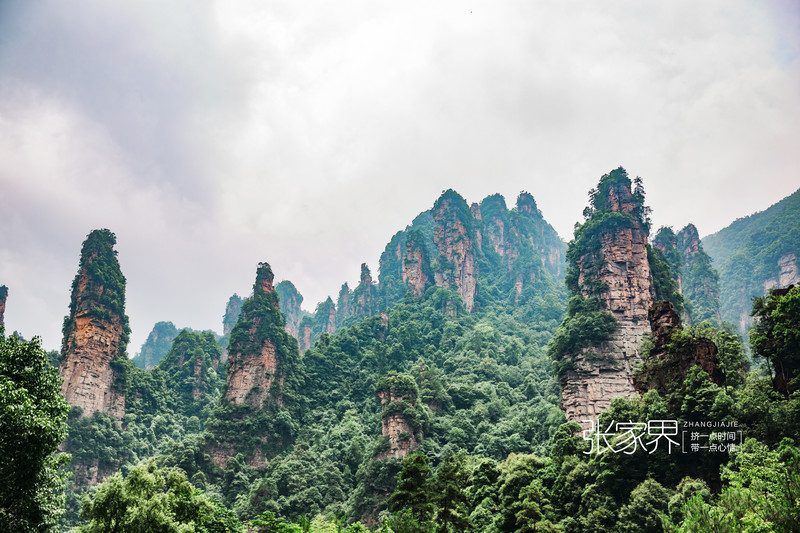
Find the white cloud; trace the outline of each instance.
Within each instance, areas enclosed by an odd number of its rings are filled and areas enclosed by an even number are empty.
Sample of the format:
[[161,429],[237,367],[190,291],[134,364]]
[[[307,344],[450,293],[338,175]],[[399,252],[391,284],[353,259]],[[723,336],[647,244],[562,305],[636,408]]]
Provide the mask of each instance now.
[[28,335],[41,331],[48,346],[56,346],[82,239],[93,228],[106,226],[117,233],[120,260],[128,280],[128,310],[134,331],[131,352],[137,350],[155,320],[173,320],[179,326],[218,329],[227,295],[249,291],[257,261],[269,260],[278,278],[290,278],[304,295],[307,308],[337,291],[342,281],[356,282],[362,260],[377,274],[377,259],[387,240],[451,186],[472,202],[499,191],[511,206],[520,190],[530,191],[547,218],[566,239],[586,203],[586,193],[602,174],[620,165],[644,178],[656,225],[696,223],[702,235],[720,229],[737,217],[764,208],[795,190],[800,167],[795,130],[800,117],[798,9],[791,1],[642,2],[366,2],[108,3],[94,0],[66,6],[58,2],[9,4],[0,20],[0,158],[0,185],[7,208],[0,215],[0,281],[11,288],[6,323]]

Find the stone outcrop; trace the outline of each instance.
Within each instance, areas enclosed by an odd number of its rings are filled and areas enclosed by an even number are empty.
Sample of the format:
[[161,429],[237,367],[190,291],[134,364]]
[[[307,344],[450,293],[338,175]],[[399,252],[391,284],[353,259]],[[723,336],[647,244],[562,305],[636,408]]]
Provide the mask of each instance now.
[[285,331],[297,339],[299,338],[300,322],[303,315],[301,307],[303,301],[303,297],[299,292],[291,281],[284,280],[274,286],[279,298],[279,308],[285,320]]
[[369,268],[366,264],[362,264],[359,284],[353,292],[353,310],[352,314],[357,317],[368,317],[377,314],[379,310],[379,303],[378,290],[373,282]]
[[[273,387],[282,387],[285,376],[279,360],[279,349],[286,349],[288,335],[285,330],[278,304],[278,298],[273,285],[273,274],[268,263],[259,263],[252,296],[244,303],[240,317],[231,334],[228,363],[227,384],[224,400],[230,404],[235,405],[247,403],[259,410],[271,396],[277,399],[278,404],[282,402],[280,392],[273,394]],[[275,331],[274,325],[279,325],[279,332]]]
[[604,176],[606,197],[596,201],[607,212],[628,213],[628,222],[599,232],[597,248],[576,259],[578,274],[577,284],[584,297],[598,296],[602,308],[616,318],[617,326],[609,339],[596,346],[585,347],[576,354],[569,354],[573,366],[561,377],[562,405],[568,420],[579,422],[594,418],[607,407],[614,397],[635,395],[632,378],[641,361],[640,348],[643,340],[650,332],[648,312],[655,298],[647,252],[647,232],[638,215],[642,204],[632,194],[629,180],[622,170],[622,174]]
[[795,253],[790,252],[780,256],[777,262],[777,277],[765,280],[764,285],[764,291],[767,295],[770,289],[781,288],[800,283],[800,271],[798,271],[797,260]]
[[138,367],[150,370],[156,366],[170,350],[172,343],[177,336],[179,332],[172,322],[162,322],[156,323],[142,346],[139,354],[132,360]]
[[448,190],[437,201],[433,209],[433,217],[435,222],[434,239],[439,255],[434,273],[435,285],[457,289],[468,312],[473,310],[476,290],[477,272],[473,243],[474,235],[472,224],[472,217],[464,199],[452,190]]
[[337,327],[341,326],[344,321],[353,314],[351,303],[353,293],[350,289],[348,283],[345,282],[341,287],[338,297],[336,307],[337,318],[336,319]]
[[65,319],[60,372],[63,379],[62,391],[69,404],[81,408],[84,417],[99,411],[121,420],[124,414],[124,394],[116,386],[117,375],[111,363],[114,358],[124,358],[127,341],[127,317],[124,313],[125,279],[121,272],[113,247],[116,242],[115,235],[108,230],[95,230],[89,234],[83,244],[78,274],[73,282],[69,316]]
[[670,302],[656,302],[651,308],[648,316],[651,327],[651,335],[653,346],[647,359],[634,379],[634,387],[641,395],[650,390],[656,390],[664,396],[676,388],[681,386],[686,378],[690,368],[697,366],[706,372],[711,380],[718,385],[724,384],[725,376],[719,368],[719,360],[717,347],[711,339],[699,338],[673,349],[669,346],[674,333],[682,329],[681,321]]
[[417,386],[413,379],[403,374],[389,374],[380,380],[376,388],[378,397],[380,398],[383,412],[382,417],[382,435],[386,441],[385,446],[379,454],[379,458],[384,459],[391,457],[398,459],[402,458],[418,449],[422,438],[422,433],[418,418],[419,408],[417,404],[418,392]]
[[433,277],[427,252],[422,234],[417,230],[411,230],[406,240],[406,252],[403,261],[403,265],[401,275],[403,282],[414,297],[420,297],[431,283]]
[[311,348],[312,344],[312,319],[309,317],[305,317],[301,322],[299,328],[298,346],[301,353]]
[[0,288],[0,328],[4,328],[4,316],[8,291],[7,287],[3,284]]
[[223,335],[228,336],[238,320],[243,304],[243,300],[239,295],[234,293],[229,299],[226,305],[225,313],[223,319]]

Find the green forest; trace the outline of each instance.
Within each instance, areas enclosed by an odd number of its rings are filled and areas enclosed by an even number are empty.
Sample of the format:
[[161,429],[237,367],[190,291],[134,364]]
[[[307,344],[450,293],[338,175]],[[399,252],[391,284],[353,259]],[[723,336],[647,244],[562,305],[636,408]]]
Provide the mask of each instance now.
[[[487,532],[800,532],[800,286],[781,286],[780,259],[798,250],[800,192],[701,241],[695,226],[652,230],[643,181],[618,168],[600,177],[569,243],[563,243],[527,191],[509,208],[500,194],[472,204],[450,189],[387,243],[375,278],[363,264],[358,287],[342,289],[310,313],[300,310],[301,293],[265,262],[256,265],[252,291],[227,302],[221,335],[158,322],[135,358],[127,356],[126,281],[111,230],[92,230],[82,248],[60,353],[47,352],[38,340],[0,331],[0,531],[107,532]],[[612,247],[636,246],[637,231],[644,233],[643,252],[631,258],[650,285],[631,288],[631,306],[647,300],[653,329],[638,348],[640,363],[630,370],[631,394],[614,398],[590,423],[567,419],[561,400],[565,376],[581,364],[609,356],[609,340],[625,329],[609,300],[619,289],[612,281],[624,277],[608,258]],[[82,394],[69,376],[94,352],[91,343],[80,349],[83,330],[116,335],[105,360],[93,360],[107,374],[105,404],[87,396],[71,407],[64,394]]]

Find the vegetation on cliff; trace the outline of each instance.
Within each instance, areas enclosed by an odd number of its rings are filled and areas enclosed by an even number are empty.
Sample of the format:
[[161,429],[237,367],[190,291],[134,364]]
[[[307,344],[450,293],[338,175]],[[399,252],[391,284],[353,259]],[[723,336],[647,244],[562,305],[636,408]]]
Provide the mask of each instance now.
[[742,331],[751,324],[749,317],[752,296],[765,296],[769,287],[783,286],[800,281],[797,262],[800,258],[800,189],[762,212],[740,218],[724,229],[703,239],[703,246],[712,259],[720,277],[720,308],[723,321],[739,325]]
[[122,273],[117,258],[117,251],[113,248],[116,243],[116,236],[108,228],[91,231],[82,245],[78,272],[72,284],[69,314],[65,317],[62,332],[66,340],[75,327],[75,317],[80,313],[102,320],[110,320],[115,317],[121,322],[122,334],[117,355],[127,359],[126,352],[130,331],[127,315],[125,313],[125,278]]
[[[650,227],[642,189],[619,168],[601,179],[567,253],[571,264],[564,269],[564,247],[526,192],[510,210],[496,194],[470,206],[452,190],[442,198],[455,203],[447,221],[427,210],[393,238],[382,257],[377,286],[366,271],[359,295],[376,297],[365,316],[340,318],[338,311],[357,294],[346,290],[338,308],[330,298],[306,322],[317,340],[302,356],[286,330],[280,299],[294,297],[273,287],[268,264],[259,265],[252,297],[245,301],[230,337],[227,383],[223,384],[220,340],[210,333],[180,332],[162,361],[150,371],[124,366],[125,417],[118,421],[100,412],[86,418],[73,408],[65,450],[73,455],[74,486],[68,491],[67,516],[60,526],[96,532],[116,527],[189,531],[314,531],[449,532],[471,530],[489,533],[627,531],[711,531],[741,523],[755,530],[790,530],[798,519],[795,500],[800,476],[800,401],[794,362],[798,292],[777,293],[755,304],[760,327],[750,341],[773,373],[746,372],[740,341],[734,333],[704,323],[673,332],[668,341],[649,352],[668,364],[645,365],[644,370],[663,376],[678,368],[669,381],[637,397],[616,399],[595,423],[604,430],[620,422],[640,431],[636,445],[653,447],[650,421],[737,423],[736,451],[701,449],[683,454],[660,439],[658,448],[627,453],[625,431],[598,436],[566,422],[549,353],[568,354],[609,337],[618,323],[602,304],[607,288],[586,274],[601,268],[598,251],[616,230]],[[469,313],[458,285],[427,283],[415,294],[403,277],[410,251],[419,250],[424,273],[443,272],[435,233],[444,222],[463,226],[463,249],[475,254],[475,305]],[[643,254],[650,268],[656,298],[679,299],[668,253],[652,248]],[[394,435],[419,447],[388,456],[383,421],[400,416],[410,431]],[[698,345],[707,350],[726,380],[717,380],[692,358]],[[251,382],[233,380],[249,359],[259,384],[234,395],[234,389]],[[559,280],[566,270],[571,299]],[[620,450],[597,453],[597,442]]]
[[161,321],[156,323],[141,348],[139,354],[132,359],[133,363],[139,368],[145,369],[150,369],[157,365],[169,351],[175,338],[178,336],[179,331],[172,322]]

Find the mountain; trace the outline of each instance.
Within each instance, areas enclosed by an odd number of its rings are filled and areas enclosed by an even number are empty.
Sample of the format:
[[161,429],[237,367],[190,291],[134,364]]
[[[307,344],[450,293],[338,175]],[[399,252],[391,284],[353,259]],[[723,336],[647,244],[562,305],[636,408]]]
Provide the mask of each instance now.
[[632,379],[635,370],[641,362],[641,344],[650,332],[647,313],[657,297],[648,244],[649,222],[644,201],[644,192],[639,181],[635,189],[625,170],[621,167],[601,177],[596,189],[590,192],[591,204],[584,212],[585,222],[577,226],[567,252],[569,263],[566,281],[572,295],[567,316],[562,324],[550,349],[552,356],[559,366],[563,406],[568,420],[579,422],[596,416],[608,406],[614,397],[635,395]]
[[[653,246],[663,254],[669,265],[672,276],[683,299],[682,303],[685,308],[684,319],[688,323],[707,321],[719,324],[721,320],[719,305],[719,275],[712,265],[712,260],[705,251],[699,237],[696,227],[692,224],[688,224],[676,234],[671,227],[661,227],[653,241]],[[679,309],[682,305],[676,305]]]
[[111,413],[120,420],[124,413],[124,394],[119,383],[122,374],[114,363],[121,359],[126,360],[126,349],[129,333],[128,318],[125,314],[125,282],[113,247],[116,243],[116,236],[106,229],[92,231],[83,243],[80,257],[79,270],[72,284],[72,291],[68,316],[64,319],[60,372],[64,381],[62,391],[70,405],[81,407],[84,417],[96,412]]
[[132,360],[137,367],[149,370],[156,366],[170,350],[173,341],[178,335],[179,331],[172,322],[166,322],[162,321],[156,323],[141,348],[139,353]]
[[702,244],[719,272],[721,295],[720,309],[722,320],[736,324],[744,332],[752,322],[750,315],[751,301],[754,296],[764,296],[771,287],[783,287],[800,282],[797,260],[800,255],[800,189],[794,193],[763,211],[739,219],[718,232],[703,238]]

